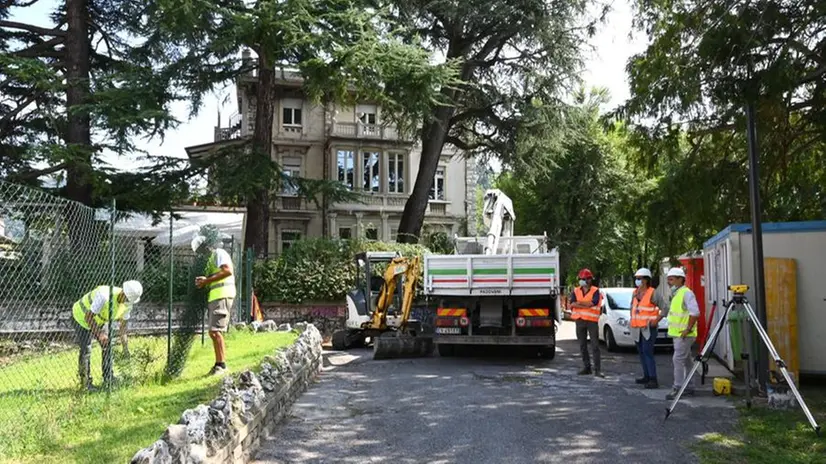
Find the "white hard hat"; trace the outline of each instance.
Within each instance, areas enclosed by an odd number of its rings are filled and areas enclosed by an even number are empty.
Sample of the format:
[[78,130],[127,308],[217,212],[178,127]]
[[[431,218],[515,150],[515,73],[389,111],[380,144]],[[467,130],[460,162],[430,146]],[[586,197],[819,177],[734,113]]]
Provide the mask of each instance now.
[[191,242],[191,248],[193,252],[197,252],[200,247],[204,242],[206,239],[206,237],[202,235],[197,235]]
[[651,279],[652,275],[651,271],[647,268],[641,268],[635,273],[634,277],[647,277]]
[[686,276],[684,270],[680,267],[673,267],[667,272],[667,277],[680,277],[685,278]]
[[134,304],[139,302],[142,295],[143,290],[142,285],[139,281],[133,280],[125,281],[122,288],[127,300],[130,304]]

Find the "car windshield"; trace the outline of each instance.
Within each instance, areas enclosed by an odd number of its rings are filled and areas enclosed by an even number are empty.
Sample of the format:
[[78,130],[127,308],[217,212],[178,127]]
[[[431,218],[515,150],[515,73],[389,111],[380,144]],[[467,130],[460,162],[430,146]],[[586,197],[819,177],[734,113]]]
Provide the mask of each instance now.
[[631,306],[631,301],[633,293],[632,291],[624,291],[620,292],[606,292],[608,304],[612,310],[623,309],[630,310]]

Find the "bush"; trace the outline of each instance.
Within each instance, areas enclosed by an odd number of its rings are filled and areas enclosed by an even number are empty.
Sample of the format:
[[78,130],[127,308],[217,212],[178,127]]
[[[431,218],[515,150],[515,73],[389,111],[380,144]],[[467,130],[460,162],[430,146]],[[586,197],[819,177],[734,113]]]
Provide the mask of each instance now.
[[420,245],[400,244],[371,241],[314,238],[297,241],[277,258],[256,262],[254,269],[254,286],[256,294],[260,301],[274,301],[293,304],[298,304],[308,301],[341,301],[353,286],[355,279],[354,255],[363,251],[398,251],[405,257],[422,256],[429,253],[428,249]]

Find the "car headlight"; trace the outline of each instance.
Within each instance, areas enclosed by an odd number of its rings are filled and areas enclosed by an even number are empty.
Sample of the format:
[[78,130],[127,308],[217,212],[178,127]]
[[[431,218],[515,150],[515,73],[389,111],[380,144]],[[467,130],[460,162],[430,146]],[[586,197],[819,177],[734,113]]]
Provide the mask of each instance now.
[[623,327],[627,327],[628,325],[628,320],[624,318],[621,317],[617,319],[617,323],[621,326]]

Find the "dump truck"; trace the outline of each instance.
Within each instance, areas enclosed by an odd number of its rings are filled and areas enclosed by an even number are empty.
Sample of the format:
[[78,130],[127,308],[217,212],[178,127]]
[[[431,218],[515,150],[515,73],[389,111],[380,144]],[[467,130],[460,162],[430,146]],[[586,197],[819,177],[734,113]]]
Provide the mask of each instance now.
[[511,200],[500,190],[492,189],[485,192],[483,218],[488,229],[487,237],[455,237],[455,252],[451,255],[432,254],[424,257],[424,290],[427,298],[436,305],[434,342],[441,356],[452,356],[459,345],[504,345],[521,347],[527,355],[551,359],[555,356],[556,322],[560,320],[561,310],[559,299],[561,290],[559,253],[557,248],[547,249],[547,236],[513,236],[515,217]]

